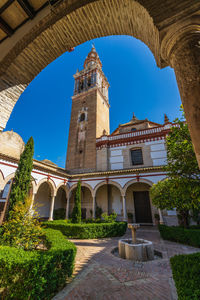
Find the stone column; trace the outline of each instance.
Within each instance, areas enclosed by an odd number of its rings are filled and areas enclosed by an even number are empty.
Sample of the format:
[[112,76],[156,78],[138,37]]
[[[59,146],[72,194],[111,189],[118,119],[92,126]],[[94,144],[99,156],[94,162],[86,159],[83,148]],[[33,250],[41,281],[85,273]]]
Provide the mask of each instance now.
[[95,195],[92,195],[93,201],[93,210],[92,208],[93,213],[93,217],[95,220],[96,216],[96,199]]
[[123,221],[126,221],[127,223],[127,217],[126,204],[126,200],[125,195],[122,195],[122,199],[123,213]]
[[189,25],[182,28],[177,31],[179,32],[171,33],[164,43],[163,52],[165,56],[164,58],[174,69],[177,81],[178,86],[180,93],[185,114],[192,140],[199,166],[200,168],[200,144],[199,140],[200,134],[200,30],[199,21],[195,24]]
[[53,195],[52,194],[51,199],[50,213],[49,216],[49,221],[53,221],[53,213],[54,209],[55,195]]
[[32,196],[30,208],[31,210],[34,204],[35,197],[36,193],[33,193]]
[[159,208],[158,211],[160,219],[160,224],[164,224],[164,222],[161,210]]
[[66,214],[65,219],[69,219],[69,203],[70,197],[70,193],[69,193],[66,198],[67,199],[66,208]]

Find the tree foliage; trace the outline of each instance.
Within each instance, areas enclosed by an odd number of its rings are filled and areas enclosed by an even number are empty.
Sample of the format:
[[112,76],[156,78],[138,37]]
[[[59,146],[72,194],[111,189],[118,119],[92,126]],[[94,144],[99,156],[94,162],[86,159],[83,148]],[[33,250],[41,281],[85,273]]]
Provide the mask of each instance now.
[[166,137],[167,153],[167,164],[165,168],[167,172],[169,178],[177,178],[175,177],[180,176],[183,178],[191,179],[195,179],[199,180],[200,172],[194,151],[187,123],[182,120],[177,119],[175,122],[177,126],[172,128],[170,134]]
[[33,166],[33,160],[32,160],[34,152],[34,142],[32,136],[28,141],[22,154],[21,155],[17,170],[16,171],[12,186],[9,202],[9,213],[10,213],[17,202],[19,202],[24,203],[24,202],[28,195],[30,189],[31,183],[31,173]]
[[41,241],[42,230],[37,217],[38,217],[36,210],[32,207],[30,210],[31,202],[31,198],[26,198],[24,203],[20,202],[20,201],[15,204],[12,211],[10,211],[10,216],[8,221],[3,224],[3,232],[2,241],[8,245],[12,246],[26,250],[31,250],[36,248]]
[[161,209],[171,209],[176,207],[183,220],[183,225],[187,226],[188,222],[189,210],[200,210],[200,172],[194,151],[188,128],[188,126],[185,121],[177,119],[175,122],[176,126],[172,128],[166,139],[167,153],[167,164],[164,168],[167,174],[167,179],[156,184],[155,183],[151,189],[151,195],[153,204]]
[[74,206],[72,214],[72,223],[81,223],[81,182],[79,179],[77,186],[75,196],[74,202]]

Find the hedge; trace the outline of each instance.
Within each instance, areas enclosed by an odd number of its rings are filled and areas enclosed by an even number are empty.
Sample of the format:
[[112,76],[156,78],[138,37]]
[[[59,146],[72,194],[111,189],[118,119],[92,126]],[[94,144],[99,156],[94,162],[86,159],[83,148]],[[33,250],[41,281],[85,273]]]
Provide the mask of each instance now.
[[35,299],[51,299],[54,294],[66,283],[66,279],[72,275],[76,251],[75,245],[64,237],[61,232],[50,229],[45,229],[44,232],[46,239],[46,245],[49,247],[47,251],[36,250],[32,251],[26,251],[17,248],[0,245],[0,290],[4,288],[3,295],[3,299],[14,299],[18,300]]
[[170,227],[165,225],[159,225],[159,229],[161,236],[163,239],[172,241],[188,245],[196,247],[200,247],[200,230],[198,229],[186,229],[182,227],[174,226]]
[[195,254],[185,255],[177,255],[171,258],[170,261],[172,269],[173,276],[175,283],[179,300],[199,300],[200,298],[200,253],[193,253]]
[[77,224],[67,223],[67,221],[63,220],[54,220],[56,221],[51,221],[43,222],[43,226],[44,225],[48,228],[59,230],[65,235],[69,238],[85,239],[100,238],[110,237],[121,236],[125,234],[127,226],[127,222],[100,223],[89,223]]

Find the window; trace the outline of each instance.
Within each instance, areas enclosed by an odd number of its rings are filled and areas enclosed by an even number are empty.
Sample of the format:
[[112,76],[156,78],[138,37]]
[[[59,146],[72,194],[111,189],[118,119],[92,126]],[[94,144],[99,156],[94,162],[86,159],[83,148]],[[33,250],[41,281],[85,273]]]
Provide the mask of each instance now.
[[92,86],[91,85],[91,77],[88,77],[88,87]]
[[143,164],[142,150],[140,149],[134,149],[136,150],[131,150],[131,157],[132,165],[139,165]]
[[85,119],[85,113],[82,113],[80,117],[80,122],[84,121]]
[[136,131],[138,129],[135,128],[131,128],[131,131]]

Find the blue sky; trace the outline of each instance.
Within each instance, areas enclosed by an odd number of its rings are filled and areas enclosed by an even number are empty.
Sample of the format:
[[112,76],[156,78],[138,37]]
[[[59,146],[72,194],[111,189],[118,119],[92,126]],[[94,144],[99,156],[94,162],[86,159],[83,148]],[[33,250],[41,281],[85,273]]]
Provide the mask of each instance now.
[[128,36],[111,36],[87,42],[75,48],[73,52],[65,53],[45,68],[30,84],[21,96],[15,107],[7,124],[6,130],[12,129],[22,136],[23,139],[26,143],[30,136],[33,136],[35,144],[35,151],[34,158],[41,160],[47,158],[64,168],[67,148],[68,135],[70,119],[71,103],[71,97],[73,93],[74,82],[73,75],[77,69],[81,70],[85,59],[91,48],[93,42],[103,64],[103,70],[110,84],[109,94],[110,108],[110,122],[111,132],[120,124],[127,122],[132,118],[133,111],[139,119],[147,118],[153,122],[163,123],[165,112],[171,121],[181,114],[179,110],[181,103],[179,93],[173,69],[169,67],[161,70],[157,67],[153,55],[146,45],[140,41]]

